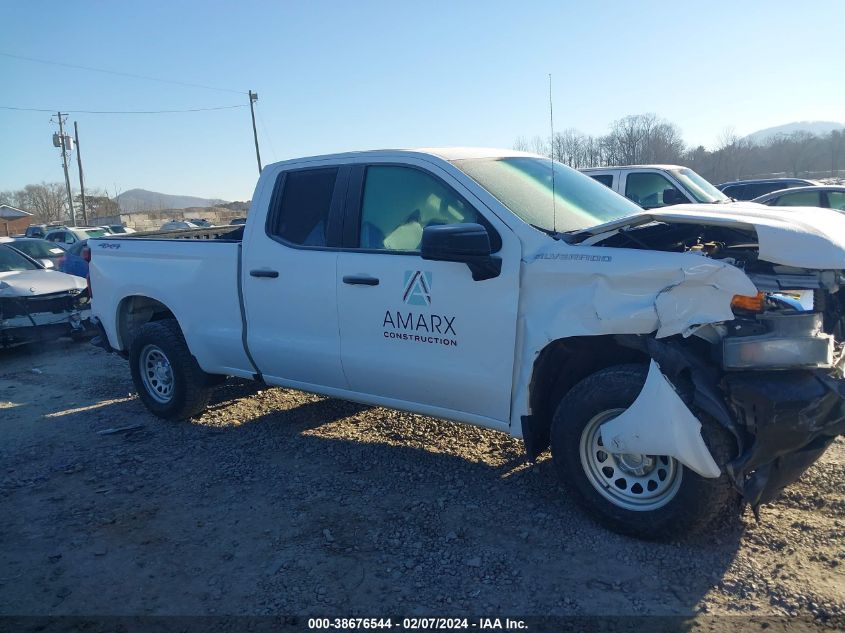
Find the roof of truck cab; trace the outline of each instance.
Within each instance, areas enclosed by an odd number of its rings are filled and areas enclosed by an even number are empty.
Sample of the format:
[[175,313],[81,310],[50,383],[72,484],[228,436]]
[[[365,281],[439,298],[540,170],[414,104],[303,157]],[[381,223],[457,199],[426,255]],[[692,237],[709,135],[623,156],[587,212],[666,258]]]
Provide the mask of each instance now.
[[596,171],[619,170],[644,169],[654,169],[669,170],[684,169],[685,167],[679,165],[663,164],[643,164],[639,165],[612,166],[602,167],[580,168],[579,171],[586,172]]
[[434,156],[448,161],[468,159],[522,157],[545,158],[536,154],[517,150],[497,148],[465,147],[438,147],[434,148],[381,149],[357,151],[301,157],[275,163],[282,164],[339,159],[377,157],[407,155],[425,155]]

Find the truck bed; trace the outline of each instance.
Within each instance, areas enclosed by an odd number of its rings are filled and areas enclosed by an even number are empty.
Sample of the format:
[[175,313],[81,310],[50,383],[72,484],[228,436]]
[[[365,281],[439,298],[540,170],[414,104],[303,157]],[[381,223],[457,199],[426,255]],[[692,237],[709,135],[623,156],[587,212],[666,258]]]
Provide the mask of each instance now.
[[97,313],[113,319],[113,323],[104,323],[112,348],[126,351],[130,338],[125,316],[135,297],[141,297],[158,302],[169,309],[180,324],[190,348],[202,368],[211,373],[250,376],[250,364],[245,352],[242,338],[243,324],[240,301],[240,241],[233,234],[240,236],[242,227],[216,227],[164,232],[137,233],[119,237],[110,236],[88,240],[91,251],[90,273],[92,294],[97,305]]
[[123,239],[149,239],[164,240],[181,239],[210,240],[233,242],[242,242],[244,225],[229,225],[216,227],[167,230],[142,231],[131,233],[104,237]]

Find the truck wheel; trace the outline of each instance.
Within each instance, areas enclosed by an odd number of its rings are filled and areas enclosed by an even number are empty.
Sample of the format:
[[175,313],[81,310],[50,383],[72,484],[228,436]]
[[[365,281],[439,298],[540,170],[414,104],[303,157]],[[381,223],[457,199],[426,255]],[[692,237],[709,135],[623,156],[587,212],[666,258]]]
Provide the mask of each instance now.
[[204,373],[190,352],[177,322],[173,318],[144,324],[138,331],[130,347],[129,359],[132,377],[140,398],[148,409],[158,417],[173,420],[186,419],[203,411],[208,403],[212,390],[209,374]]
[[724,515],[738,516],[741,498],[722,467],[736,454],[734,438],[716,422],[696,412],[702,423],[702,435],[715,460],[724,472],[719,478],[711,479],[701,477],[671,457],[655,455],[614,455],[604,450],[599,430],[600,426],[629,407],[638,396],[646,379],[648,368],[643,365],[620,365],[598,371],[575,385],[560,402],[555,412],[551,429],[551,447],[554,466],[560,478],[578,502],[599,521],[615,531],[648,540],[663,540],[700,530]]

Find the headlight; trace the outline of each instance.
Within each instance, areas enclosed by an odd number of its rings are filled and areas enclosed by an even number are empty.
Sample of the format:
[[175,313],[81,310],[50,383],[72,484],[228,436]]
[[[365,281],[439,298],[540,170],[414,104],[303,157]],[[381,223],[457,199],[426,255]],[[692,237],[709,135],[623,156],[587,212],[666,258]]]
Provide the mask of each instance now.
[[731,307],[735,309],[739,309],[751,312],[759,313],[764,311],[765,295],[763,292],[758,292],[755,296],[735,295],[734,296],[731,302]]

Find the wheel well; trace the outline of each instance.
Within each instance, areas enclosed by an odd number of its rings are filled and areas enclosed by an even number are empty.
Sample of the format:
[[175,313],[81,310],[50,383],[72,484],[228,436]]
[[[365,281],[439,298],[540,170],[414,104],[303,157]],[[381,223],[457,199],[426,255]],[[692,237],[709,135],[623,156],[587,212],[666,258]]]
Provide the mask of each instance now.
[[127,352],[137,332],[143,325],[149,322],[170,318],[175,318],[171,310],[165,305],[157,300],[142,296],[133,296],[122,299],[118,309],[118,334],[122,349]]
[[649,357],[641,351],[620,344],[613,335],[572,337],[552,341],[542,350],[535,361],[529,388],[529,404],[532,412],[530,416],[525,416],[522,421],[523,436],[528,457],[533,460],[548,447],[551,422],[557,404],[575,384],[595,372],[610,366],[635,362],[648,362]]

